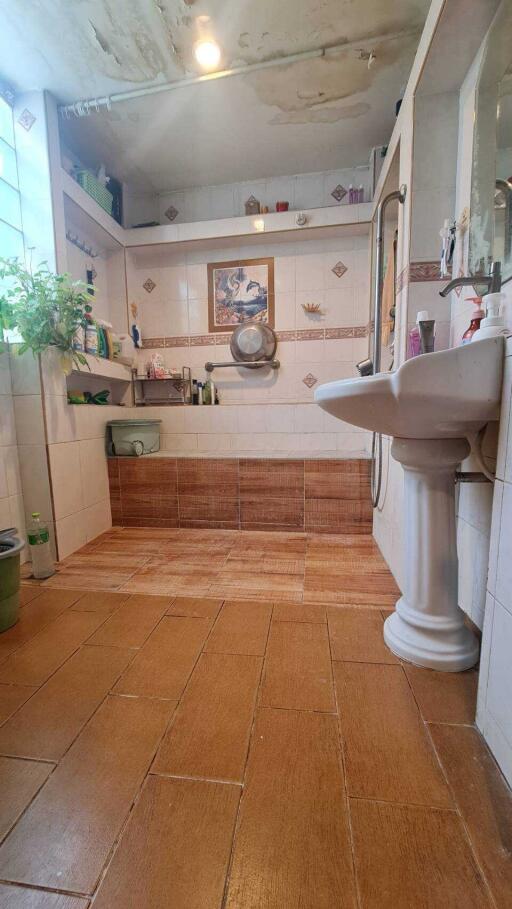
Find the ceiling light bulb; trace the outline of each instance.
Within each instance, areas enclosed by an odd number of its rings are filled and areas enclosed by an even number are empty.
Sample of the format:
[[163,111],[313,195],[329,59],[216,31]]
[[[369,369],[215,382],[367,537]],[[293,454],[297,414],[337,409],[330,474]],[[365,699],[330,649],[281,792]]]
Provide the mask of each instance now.
[[196,59],[202,68],[210,70],[215,68],[220,61],[221,53],[219,46],[213,41],[200,41],[195,48],[195,55]]

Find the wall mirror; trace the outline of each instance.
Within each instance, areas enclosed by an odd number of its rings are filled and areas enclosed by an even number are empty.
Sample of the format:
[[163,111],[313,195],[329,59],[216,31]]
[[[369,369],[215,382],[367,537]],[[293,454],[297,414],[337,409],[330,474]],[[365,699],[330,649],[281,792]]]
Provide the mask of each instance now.
[[501,260],[504,281],[512,278],[512,4],[507,0],[503,0],[490,27],[482,56],[475,97],[475,126],[472,163],[471,210],[469,246],[469,263],[471,273],[487,271],[490,261]]

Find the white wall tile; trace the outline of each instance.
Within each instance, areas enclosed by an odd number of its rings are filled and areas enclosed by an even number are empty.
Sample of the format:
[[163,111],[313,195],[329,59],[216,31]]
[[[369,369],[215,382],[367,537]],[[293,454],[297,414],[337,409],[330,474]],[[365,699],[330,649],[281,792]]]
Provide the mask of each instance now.
[[501,517],[500,534],[498,550],[496,585],[496,599],[512,613],[512,484],[504,484]]
[[500,428],[497,457],[496,474],[500,479],[506,479],[510,484],[512,481],[512,421],[511,417],[512,401],[512,356],[507,356],[504,362],[504,371],[503,388],[500,417]]
[[84,509],[82,513],[85,529],[86,541],[88,542],[94,539],[101,534],[109,530],[112,526],[110,499],[108,497]]
[[[43,418],[41,395],[24,395],[13,398],[16,429],[16,436],[19,444],[39,444],[45,442],[45,434]],[[12,440],[9,444],[13,444]]]
[[[85,405],[79,406],[74,406],[68,405],[67,398],[63,396],[47,395],[45,398],[45,408],[47,432],[47,440],[49,444],[73,441],[77,438],[77,428],[80,416],[85,410]],[[33,439],[24,439],[27,444],[34,443],[39,440]]]
[[512,647],[512,615],[504,609],[500,603],[496,601],[494,611],[492,646],[490,656],[486,704],[507,740],[512,749],[512,672],[510,672]]
[[38,511],[46,522],[53,522],[53,514],[46,446],[42,445],[19,445],[18,452],[26,516],[30,516],[34,511]]
[[90,506],[109,498],[109,484],[104,439],[91,439],[79,441],[80,464],[82,495],[82,502],[84,507]]
[[30,395],[34,394],[39,395],[41,391],[39,363],[39,358],[33,355],[31,351],[27,351],[23,355],[19,355],[15,346],[10,353],[12,389],[13,395]]
[[58,521],[77,512],[83,508],[83,502],[81,478],[80,442],[55,443],[49,446],[49,456],[53,495],[55,520]]
[[488,574],[488,589],[493,596],[496,591],[496,584],[498,557],[501,529],[501,518],[504,486],[503,482],[496,480],[494,484],[494,488],[491,523]]
[[161,449],[170,452],[190,452],[198,450],[198,438],[197,434],[190,433],[182,434],[163,434],[161,437]]
[[83,510],[62,518],[55,522],[55,532],[60,560],[64,559],[69,555],[79,549],[86,544],[87,540],[86,527],[86,516]]

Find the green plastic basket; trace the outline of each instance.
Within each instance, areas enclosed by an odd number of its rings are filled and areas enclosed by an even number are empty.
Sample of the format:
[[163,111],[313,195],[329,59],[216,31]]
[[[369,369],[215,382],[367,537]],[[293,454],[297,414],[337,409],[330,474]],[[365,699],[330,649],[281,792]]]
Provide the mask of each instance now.
[[76,173],[77,183],[110,215],[112,214],[113,196],[97,179],[93,174],[85,170],[81,170]]

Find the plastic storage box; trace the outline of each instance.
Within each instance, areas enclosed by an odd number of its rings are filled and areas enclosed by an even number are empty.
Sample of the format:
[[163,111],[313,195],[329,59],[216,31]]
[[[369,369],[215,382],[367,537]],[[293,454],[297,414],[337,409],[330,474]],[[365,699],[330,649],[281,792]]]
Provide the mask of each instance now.
[[156,452],[160,450],[160,428],[161,420],[116,420],[107,422],[107,430],[108,436],[107,440],[108,452],[110,456],[139,456]]
[[99,180],[92,174],[88,171],[84,170],[80,170],[76,172],[76,179],[79,184],[109,215],[112,215],[113,196]]

